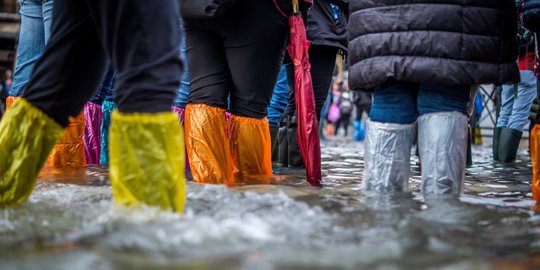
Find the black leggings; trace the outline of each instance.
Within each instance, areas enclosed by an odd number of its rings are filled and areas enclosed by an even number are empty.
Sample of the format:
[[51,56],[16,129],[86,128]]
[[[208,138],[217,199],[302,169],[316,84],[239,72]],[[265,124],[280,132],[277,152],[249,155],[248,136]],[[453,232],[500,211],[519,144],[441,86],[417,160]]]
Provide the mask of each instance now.
[[267,114],[267,110],[277,79],[284,54],[288,32],[288,20],[275,8],[273,0],[249,0],[240,2],[233,12],[224,18],[216,19],[184,19],[185,26],[191,89],[188,102],[195,104],[205,104],[225,108],[235,115],[256,118],[264,118]]
[[146,0],[55,0],[53,10],[54,14],[50,40],[41,59],[37,62],[30,80],[22,96],[63,126],[67,126],[69,117],[78,115],[87,101],[91,98],[102,80],[107,69],[107,63],[111,62],[117,72],[116,83],[116,100],[120,111],[128,113],[133,112],[154,112],[169,111],[178,89],[182,70],[182,63],[180,57],[180,45],[181,39],[179,11],[177,0],[161,0],[150,3]]
[[[309,50],[309,54],[311,65],[311,73],[314,91],[317,119],[320,119],[322,109],[327,98],[335,66],[336,58],[339,49],[335,47],[312,45]],[[283,115],[290,116],[294,116],[296,111],[294,89],[294,67],[291,62],[290,58],[286,60],[286,64],[289,88],[289,99],[288,104]]]

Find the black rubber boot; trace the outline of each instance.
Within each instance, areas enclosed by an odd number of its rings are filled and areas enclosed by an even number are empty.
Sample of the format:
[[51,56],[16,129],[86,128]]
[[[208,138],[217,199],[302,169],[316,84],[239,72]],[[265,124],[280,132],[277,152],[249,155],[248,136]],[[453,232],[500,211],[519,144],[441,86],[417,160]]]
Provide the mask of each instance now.
[[305,168],[304,162],[300,151],[297,139],[297,128],[296,119],[297,118],[293,117],[290,122],[287,134],[288,148],[288,163],[289,168]]
[[283,166],[288,168],[288,144],[287,140],[288,126],[288,116],[284,116],[280,122],[280,126],[277,135],[278,158],[278,162]]
[[498,161],[500,161],[499,156],[499,141],[501,130],[501,128],[497,127],[495,127],[493,133],[493,141],[492,145],[493,153],[493,160]]
[[499,161],[507,163],[511,163],[515,162],[519,146],[523,133],[524,132],[509,128],[501,128],[498,148],[499,149],[498,153]]
[[274,126],[270,125],[270,129],[272,154],[272,162],[277,162],[278,160],[278,156],[279,144],[277,139],[279,128],[279,126]]

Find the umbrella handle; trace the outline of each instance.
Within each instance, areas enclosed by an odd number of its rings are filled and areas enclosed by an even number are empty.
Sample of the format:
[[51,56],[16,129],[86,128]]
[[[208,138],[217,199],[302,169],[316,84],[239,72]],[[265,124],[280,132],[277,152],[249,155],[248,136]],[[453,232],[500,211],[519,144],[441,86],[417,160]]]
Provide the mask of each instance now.
[[300,9],[299,8],[299,1],[297,0],[292,0],[293,13],[299,13]]

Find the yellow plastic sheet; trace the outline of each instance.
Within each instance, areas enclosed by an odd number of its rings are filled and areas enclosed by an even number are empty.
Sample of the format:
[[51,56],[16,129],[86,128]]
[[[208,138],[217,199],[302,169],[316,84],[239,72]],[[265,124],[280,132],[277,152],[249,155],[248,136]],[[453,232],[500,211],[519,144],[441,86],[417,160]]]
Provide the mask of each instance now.
[[114,110],[112,117],[109,139],[110,161],[110,175],[115,203],[127,205],[136,205],[141,203],[179,212],[183,212],[185,201],[185,177],[184,173],[185,157],[182,127],[179,123],[177,115],[171,112],[165,113],[141,114],[124,114]]
[[532,182],[532,189],[533,199],[540,202],[540,144],[540,125],[535,125],[531,131],[530,147],[530,151],[532,162],[533,171]]
[[75,118],[70,118],[69,125],[65,129],[62,137],[56,144],[46,162],[46,167],[58,168],[67,167],[82,167],[86,166],[86,160],[84,148],[83,134],[85,126],[85,119],[83,113],[82,113]]
[[6,206],[25,202],[32,192],[37,179],[38,174],[51,150],[62,134],[62,127],[42,112],[23,99],[19,99],[13,102],[0,123],[0,206]]
[[226,132],[227,124],[225,116],[225,110],[221,108],[200,104],[188,104],[185,113],[186,145],[192,174],[195,181],[200,183],[221,184],[234,185],[233,168],[229,143]]
[[230,145],[235,168],[235,177],[238,183],[242,182],[246,184],[260,184],[269,183],[272,173],[271,138],[269,128],[268,118],[260,119],[236,116],[233,115],[229,121]]

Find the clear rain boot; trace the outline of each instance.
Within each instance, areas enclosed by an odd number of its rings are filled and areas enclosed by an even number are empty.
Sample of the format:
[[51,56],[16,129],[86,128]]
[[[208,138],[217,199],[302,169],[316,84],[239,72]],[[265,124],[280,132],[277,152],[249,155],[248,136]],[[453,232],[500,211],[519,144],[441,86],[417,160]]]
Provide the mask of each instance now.
[[423,115],[418,118],[418,128],[419,136],[418,141],[422,163],[422,192],[425,194],[460,194],[463,190],[467,157],[468,125],[467,115],[457,112],[442,112],[440,113],[431,113]]
[[407,191],[410,169],[410,161],[411,149],[415,132],[415,124],[398,124],[374,122],[368,119],[366,127],[366,137],[364,145],[364,158],[365,164],[363,180],[363,188],[368,191],[373,191],[383,193],[387,193],[399,191]]

